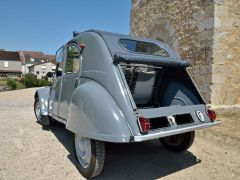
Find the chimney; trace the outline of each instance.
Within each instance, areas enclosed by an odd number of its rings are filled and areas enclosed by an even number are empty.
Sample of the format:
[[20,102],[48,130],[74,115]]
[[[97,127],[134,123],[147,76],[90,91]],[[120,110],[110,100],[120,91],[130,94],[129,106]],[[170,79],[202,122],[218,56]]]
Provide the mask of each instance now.
[[19,53],[20,59],[22,63],[25,63],[25,57],[23,51],[19,51]]

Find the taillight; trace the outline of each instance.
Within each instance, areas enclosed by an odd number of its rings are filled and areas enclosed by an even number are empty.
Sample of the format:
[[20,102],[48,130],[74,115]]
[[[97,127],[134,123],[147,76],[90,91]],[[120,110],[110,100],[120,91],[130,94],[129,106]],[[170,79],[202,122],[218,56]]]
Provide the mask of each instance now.
[[143,117],[139,117],[138,120],[138,122],[141,132],[145,134],[146,133],[150,130],[150,123],[149,119]]
[[79,45],[81,49],[83,49],[87,46],[86,45],[82,43]]
[[216,120],[216,112],[213,110],[208,109],[207,112],[210,119],[212,121]]

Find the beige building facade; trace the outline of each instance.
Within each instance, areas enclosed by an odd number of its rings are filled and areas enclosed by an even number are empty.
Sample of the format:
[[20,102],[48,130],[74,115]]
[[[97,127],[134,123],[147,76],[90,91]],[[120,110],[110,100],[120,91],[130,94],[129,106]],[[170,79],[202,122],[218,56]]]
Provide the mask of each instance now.
[[54,63],[50,62],[44,62],[46,63],[41,63],[33,65],[29,67],[29,73],[31,73],[37,76],[38,79],[41,79],[45,77],[48,72],[50,72],[54,73],[56,69],[56,65]]
[[6,77],[12,78],[16,78],[16,77],[21,75],[21,67],[22,63],[19,54],[16,52],[10,51],[0,50],[0,78],[8,78]]
[[240,106],[240,0],[184,0],[180,1],[176,0],[132,0],[131,19],[131,35],[138,36],[148,37],[162,41],[171,46],[175,51],[179,53],[182,59],[188,59],[191,64],[189,71],[199,88],[207,103],[211,104],[216,107],[235,106]]

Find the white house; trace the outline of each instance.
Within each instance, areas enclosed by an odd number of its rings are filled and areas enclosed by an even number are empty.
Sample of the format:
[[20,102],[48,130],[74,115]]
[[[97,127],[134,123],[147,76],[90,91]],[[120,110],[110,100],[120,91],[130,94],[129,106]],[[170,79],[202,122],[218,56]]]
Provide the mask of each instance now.
[[35,75],[37,75],[38,80],[39,79],[43,79],[41,78],[45,77],[48,72],[55,72],[56,68],[56,65],[54,63],[50,62],[42,62],[44,63],[40,63],[33,65],[32,65],[28,67],[29,71],[29,73],[31,73]]

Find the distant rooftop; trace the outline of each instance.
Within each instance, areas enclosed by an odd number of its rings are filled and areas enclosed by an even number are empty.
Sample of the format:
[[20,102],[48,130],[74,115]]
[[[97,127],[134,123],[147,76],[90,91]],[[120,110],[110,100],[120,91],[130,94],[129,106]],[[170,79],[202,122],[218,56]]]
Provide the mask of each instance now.
[[33,64],[45,62],[55,62],[55,55],[49,55],[42,53],[44,52],[38,51],[26,51],[22,50],[16,51],[7,51],[3,49],[0,49],[0,60],[17,61],[21,61],[22,63]]
[[21,60],[20,57],[19,53],[15,51],[8,51],[2,50],[4,51],[0,50],[0,60],[16,61],[20,61]]

